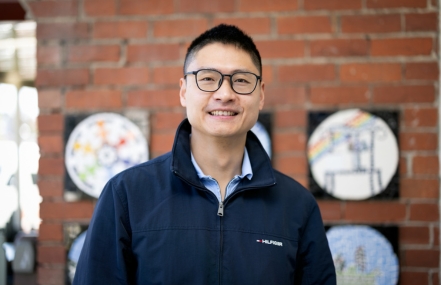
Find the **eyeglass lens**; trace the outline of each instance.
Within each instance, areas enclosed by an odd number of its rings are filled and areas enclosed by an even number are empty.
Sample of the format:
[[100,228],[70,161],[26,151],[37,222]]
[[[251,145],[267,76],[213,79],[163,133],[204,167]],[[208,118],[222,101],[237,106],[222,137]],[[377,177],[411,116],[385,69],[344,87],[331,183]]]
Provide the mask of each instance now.
[[[209,92],[215,91],[220,88],[222,77],[223,77],[221,73],[217,71],[213,70],[200,70],[197,74],[196,78],[198,86],[201,90]],[[257,82],[257,78],[254,74],[245,72],[238,72],[233,75],[230,82],[232,82],[232,88],[235,92],[244,94],[253,92]]]

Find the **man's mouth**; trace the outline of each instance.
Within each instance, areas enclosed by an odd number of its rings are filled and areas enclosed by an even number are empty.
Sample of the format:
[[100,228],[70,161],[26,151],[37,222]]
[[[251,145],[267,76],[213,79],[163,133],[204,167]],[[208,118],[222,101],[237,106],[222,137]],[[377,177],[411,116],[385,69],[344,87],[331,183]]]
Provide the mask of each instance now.
[[213,116],[234,116],[238,114],[236,112],[228,111],[213,111],[208,113]]

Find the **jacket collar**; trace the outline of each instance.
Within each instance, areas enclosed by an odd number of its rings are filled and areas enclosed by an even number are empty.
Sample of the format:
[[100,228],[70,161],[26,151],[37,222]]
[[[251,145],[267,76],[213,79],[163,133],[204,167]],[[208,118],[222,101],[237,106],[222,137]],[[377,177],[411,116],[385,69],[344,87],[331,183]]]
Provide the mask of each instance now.
[[[188,119],[184,119],[179,126],[177,130],[173,146],[172,152],[171,171],[192,185],[200,188],[204,188],[198,177],[197,173],[191,161],[191,152],[189,136],[191,133],[191,126]],[[243,179],[237,190],[244,188],[259,188],[272,186],[276,184],[276,180],[274,176],[274,171],[272,167],[271,162],[266,152],[261,145],[258,139],[250,130],[247,134],[246,145],[250,160],[253,173],[253,177],[251,180]]]

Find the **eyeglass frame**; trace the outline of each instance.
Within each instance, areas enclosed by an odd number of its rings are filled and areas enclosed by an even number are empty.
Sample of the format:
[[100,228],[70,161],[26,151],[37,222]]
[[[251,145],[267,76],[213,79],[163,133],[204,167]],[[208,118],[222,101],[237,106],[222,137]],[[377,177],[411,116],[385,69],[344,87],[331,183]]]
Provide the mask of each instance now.
[[[202,91],[205,92],[214,92],[218,90],[219,90],[222,85],[225,76],[229,76],[230,78],[229,82],[230,82],[231,89],[236,93],[240,95],[248,95],[254,92],[257,86],[257,84],[259,80],[261,81],[263,76],[259,76],[251,72],[245,71],[238,71],[231,74],[224,74],[217,70],[213,69],[200,69],[198,70],[184,73],[184,77],[186,80],[186,76],[191,74],[195,75],[195,79],[197,87]],[[221,74],[221,79],[220,79],[218,88],[214,90],[210,91],[203,90],[199,85],[197,79],[197,73],[201,71],[206,71],[204,70],[219,72],[217,73]],[[239,74],[237,73],[246,73],[254,75],[256,78],[256,82],[254,87],[252,91],[248,93],[240,93],[235,90],[233,86],[232,78],[235,74]]]

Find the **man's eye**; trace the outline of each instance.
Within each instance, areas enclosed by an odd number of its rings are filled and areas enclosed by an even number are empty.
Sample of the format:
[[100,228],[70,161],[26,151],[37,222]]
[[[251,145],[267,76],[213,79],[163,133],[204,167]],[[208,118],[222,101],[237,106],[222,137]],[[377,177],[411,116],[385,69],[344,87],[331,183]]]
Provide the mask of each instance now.
[[198,79],[200,80],[198,81],[215,81],[214,78],[210,77],[203,77]]
[[251,83],[249,81],[243,78],[238,78],[237,79],[236,78],[234,82],[236,83],[247,84]]

